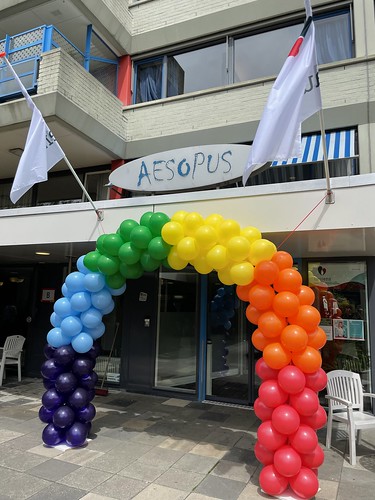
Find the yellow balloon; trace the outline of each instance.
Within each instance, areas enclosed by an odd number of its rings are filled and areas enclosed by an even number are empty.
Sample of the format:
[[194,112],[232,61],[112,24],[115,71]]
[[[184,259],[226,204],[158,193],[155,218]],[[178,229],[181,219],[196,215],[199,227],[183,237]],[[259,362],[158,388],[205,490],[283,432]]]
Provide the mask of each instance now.
[[275,245],[271,241],[264,239],[259,239],[252,243],[250,249],[249,258],[248,260],[255,266],[260,262],[266,260],[271,260],[272,256],[276,253],[277,249]]
[[172,215],[171,220],[181,223],[183,223],[183,222],[185,218],[188,213],[187,211],[181,210],[179,211],[176,212],[176,213]]
[[230,272],[230,275],[235,284],[240,285],[246,285],[252,282],[254,277],[254,266],[249,262],[243,262],[232,265]]
[[172,247],[168,255],[167,259],[169,266],[173,269],[177,270],[181,270],[185,268],[188,264],[188,261],[182,259],[178,256],[176,247]]
[[176,245],[184,236],[184,232],[183,227],[179,222],[171,221],[165,224],[162,229],[161,234],[162,237],[165,242],[171,245]]
[[222,222],[224,221],[224,217],[222,215],[214,213],[205,218],[205,224],[210,225],[213,227],[217,230]]
[[257,228],[251,226],[247,226],[244,228],[242,228],[240,234],[246,238],[251,243],[262,238],[262,234],[261,233]]
[[242,261],[248,258],[250,250],[250,244],[248,240],[243,236],[234,236],[228,240],[226,245],[228,250],[228,254],[231,259],[237,262]]
[[178,256],[182,259],[188,261],[195,259],[199,253],[199,249],[197,244],[195,238],[187,236],[180,240],[176,247]]
[[220,225],[218,230],[219,236],[219,241],[220,243],[225,245],[229,239],[235,236],[239,236],[240,235],[240,231],[241,229],[239,223],[231,219],[228,219],[223,221]]
[[221,283],[222,283],[229,286],[234,284],[235,283],[231,277],[231,267],[229,266],[218,271],[218,277]]
[[210,265],[208,263],[205,256],[203,255],[198,255],[195,259],[191,261],[191,263],[199,274],[208,274],[213,271],[213,267]]
[[204,221],[202,215],[196,212],[192,212],[187,214],[183,222],[183,224],[185,235],[190,236],[195,236],[195,233],[199,227],[203,225]]
[[201,249],[209,249],[217,243],[218,237],[217,231],[211,225],[203,224],[196,230],[195,234],[195,238],[198,244]]
[[222,245],[216,245],[210,249],[207,253],[206,258],[207,262],[216,270],[222,269],[227,266],[229,261],[227,248]]

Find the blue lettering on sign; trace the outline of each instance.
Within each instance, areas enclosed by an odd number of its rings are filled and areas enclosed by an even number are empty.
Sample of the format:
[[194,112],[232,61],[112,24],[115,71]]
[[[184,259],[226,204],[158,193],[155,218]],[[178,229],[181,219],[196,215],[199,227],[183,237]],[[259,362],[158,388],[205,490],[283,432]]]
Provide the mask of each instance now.
[[228,164],[228,170],[224,170],[223,173],[229,173],[231,170],[232,166],[230,162],[224,158],[225,155],[229,155],[232,156],[232,150],[231,152],[230,150],[225,152],[221,155],[221,159]]
[[[177,170],[180,176],[185,177],[188,175],[189,175],[191,168],[189,164],[186,160],[186,158],[182,159],[178,165]],[[182,170],[182,168],[184,164],[185,163],[187,168],[185,174]]]
[[149,175],[146,164],[145,164],[143,160],[142,162],[139,175],[138,177],[138,181],[137,185],[138,187],[141,185],[143,177],[147,177],[147,178],[151,186],[151,184],[150,175]]
[[163,160],[155,160],[153,163],[153,175],[155,180],[157,181],[161,181],[165,180],[161,178],[157,178],[156,174],[157,172],[161,172],[164,170],[160,168],[156,168],[156,165],[164,164],[167,163]]

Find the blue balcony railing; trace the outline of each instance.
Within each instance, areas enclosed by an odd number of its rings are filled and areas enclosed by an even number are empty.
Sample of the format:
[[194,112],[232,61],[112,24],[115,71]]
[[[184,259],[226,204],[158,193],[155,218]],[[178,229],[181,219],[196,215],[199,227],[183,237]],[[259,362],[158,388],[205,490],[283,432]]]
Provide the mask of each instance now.
[[[55,48],[60,48],[66,52],[103,84],[109,90],[117,96],[118,58],[98,35],[94,31],[91,26],[87,26],[85,53],[78,48],[61,33],[58,29],[51,25],[44,25],[16,35],[8,36],[0,42],[0,52],[5,52],[25,87],[31,94],[37,92],[37,81],[39,61],[42,53]],[[0,100],[8,100],[20,94],[19,88],[12,77],[6,65],[3,62],[0,66]]]

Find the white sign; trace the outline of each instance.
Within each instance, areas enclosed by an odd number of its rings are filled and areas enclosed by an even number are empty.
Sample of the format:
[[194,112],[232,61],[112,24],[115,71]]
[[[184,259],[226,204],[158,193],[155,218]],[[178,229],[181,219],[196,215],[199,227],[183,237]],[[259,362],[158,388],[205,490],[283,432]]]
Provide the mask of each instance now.
[[201,187],[221,184],[242,177],[243,172],[249,156],[250,146],[230,144],[223,144],[219,145],[207,145],[191,147],[167,151],[147,156],[130,162],[118,168],[110,174],[109,181],[114,185],[131,191],[160,192],[190,190]]

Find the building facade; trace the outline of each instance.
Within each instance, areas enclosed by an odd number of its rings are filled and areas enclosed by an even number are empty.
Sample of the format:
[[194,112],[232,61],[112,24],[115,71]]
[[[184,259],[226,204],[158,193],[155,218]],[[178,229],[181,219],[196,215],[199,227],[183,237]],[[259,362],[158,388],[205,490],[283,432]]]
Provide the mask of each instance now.
[[[104,218],[100,222],[63,160],[50,171],[48,181],[35,186],[14,207],[9,200],[10,188],[25,141],[31,117],[26,104],[4,66],[0,67],[0,305],[1,343],[8,334],[19,333],[25,336],[24,370],[31,375],[38,375],[54,302],[61,296],[61,285],[79,257],[94,249],[99,235],[116,231],[123,219],[139,220],[145,212],[199,212],[205,217],[213,213],[259,228],[264,237],[292,255],[305,283],[314,287],[328,342],[323,351],[324,369],[343,368],[361,373],[364,386],[371,388],[374,370],[373,355],[375,259],[374,218],[375,152],[372,139],[374,135],[375,28],[373,0],[311,1],[316,29],[320,81],[334,203],[324,203],[326,184],[322,159],[319,116],[314,116],[303,122],[303,156],[282,165],[276,164],[252,177],[244,188],[239,177],[226,180],[213,176],[206,186],[192,190],[187,170],[182,174],[184,184],[176,191],[141,184],[139,191],[120,186],[108,186],[110,173],[130,161],[150,156],[154,181],[163,180],[151,158],[181,148],[224,144],[251,145],[271,87],[303,25],[305,16],[303,0],[231,0],[181,1],[165,0],[19,0],[0,2],[0,47],[7,55]],[[254,401],[257,385],[253,364],[260,354],[250,346],[251,327],[232,287],[223,287],[214,273],[201,277],[188,267],[176,273],[163,267],[136,280],[128,280],[126,294],[116,298],[116,310],[106,319],[107,333],[102,339],[103,355],[97,366],[100,376],[113,345],[107,381],[131,390],[177,392],[187,397],[250,404]]]

